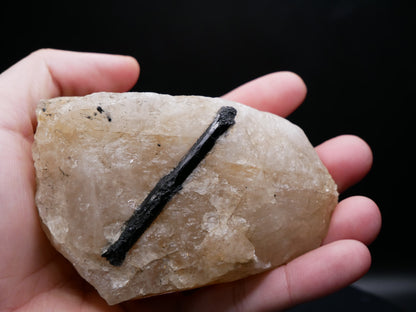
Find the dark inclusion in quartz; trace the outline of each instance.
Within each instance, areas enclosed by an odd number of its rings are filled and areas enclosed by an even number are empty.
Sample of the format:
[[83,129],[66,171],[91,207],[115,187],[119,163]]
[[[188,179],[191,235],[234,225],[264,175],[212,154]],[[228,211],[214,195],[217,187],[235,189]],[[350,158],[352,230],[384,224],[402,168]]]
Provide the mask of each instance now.
[[[230,106],[224,106],[219,109],[214,120],[173,170],[159,181],[130,218],[125,224],[122,232],[118,240],[111,245],[102,255],[114,266],[120,266],[123,262],[127,253],[136,242],[162,211],[164,207],[172,198],[177,193],[182,189],[182,185],[187,178],[211,150],[219,137],[223,134],[235,123],[236,109]],[[104,112],[100,106],[96,108],[100,113]]]

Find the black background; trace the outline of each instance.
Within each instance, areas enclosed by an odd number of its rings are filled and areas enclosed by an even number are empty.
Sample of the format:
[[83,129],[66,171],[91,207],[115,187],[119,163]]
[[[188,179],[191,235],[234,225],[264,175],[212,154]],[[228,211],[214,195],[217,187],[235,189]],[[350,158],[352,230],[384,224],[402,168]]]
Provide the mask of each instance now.
[[23,5],[19,2],[2,4],[0,25],[2,34],[0,70],[4,70],[34,50],[41,48],[48,48],[128,54],[137,58],[141,65],[141,76],[134,90],[176,94],[192,94],[219,96],[249,80],[274,71],[289,70],[298,73],[308,85],[308,94],[303,106],[288,118],[302,127],[314,145],[332,137],[346,133],[359,135],[369,143],[374,153],[374,166],[368,176],[342,196],[357,194],[372,197],[380,207],[383,218],[383,226],[379,238],[371,246],[374,270],[414,270],[416,257],[413,249],[415,235],[413,194],[414,188],[414,121],[415,67],[413,42],[415,35],[414,11],[410,1],[384,0],[351,0],[317,1],[297,0],[277,1],[265,0],[217,1],[167,1],[148,1],[56,1],[52,3],[33,1]]

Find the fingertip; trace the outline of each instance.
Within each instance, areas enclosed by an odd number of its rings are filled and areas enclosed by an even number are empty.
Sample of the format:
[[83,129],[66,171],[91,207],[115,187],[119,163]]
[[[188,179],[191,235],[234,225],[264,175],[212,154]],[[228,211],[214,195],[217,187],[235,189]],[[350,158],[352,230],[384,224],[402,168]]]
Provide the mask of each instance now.
[[285,79],[287,82],[287,86],[290,87],[290,92],[291,92],[296,96],[299,103],[303,102],[306,96],[307,92],[307,87],[303,79],[297,74],[293,72],[289,71],[281,71],[283,72],[279,72],[271,74],[272,75],[278,75],[281,77],[276,77],[276,79]]
[[371,265],[371,256],[367,247],[361,242],[354,240],[340,240],[321,247],[306,254],[296,259],[287,265],[288,284],[291,285],[291,289],[292,303],[299,303],[325,296],[351,284],[363,276],[369,269]]
[[302,79],[296,74],[292,72],[284,71],[286,72],[277,72],[271,73],[248,82],[224,95],[224,98],[229,100],[236,101],[260,110],[270,112],[285,117],[295,110],[304,100],[307,91],[306,86]]
[[379,233],[380,232],[382,220],[380,211],[376,203],[372,200],[363,196],[354,196],[345,199],[339,203],[333,213],[326,238],[323,242],[323,244],[327,244],[337,240],[346,239],[354,239],[368,245],[374,241]]
[[339,289],[352,283],[358,280],[368,272],[371,266],[372,262],[372,257],[370,251],[367,246],[362,242],[357,240],[351,239],[339,241],[344,244],[344,255],[340,255],[348,259],[347,263],[349,263],[345,269],[345,285],[340,285]]
[[352,239],[341,241],[349,244],[348,249],[351,251],[347,252],[351,259],[350,266],[355,269],[351,271],[350,275],[350,279],[348,283],[349,284],[354,282],[360,278],[367,273],[371,266],[372,260],[370,251],[367,246],[363,242]]
[[341,192],[359,181],[368,173],[372,166],[373,156],[371,148],[364,140],[357,136],[353,135],[341,135],[325,142],[316,147],[317,152],[322,161],[337,184],[339,192]]
[[[305,98],[307,93],[307,87],[305,83],[301,77],[295,73],[288,71],[284,71],[270,74],[270,78],[273,83],[277,84],[281,84],[285,89],[285,91],[281,93],[280,98],[276,100],[272,107],[270,106],[269,110],[281,116],[285,117],[289,115],[301,105]],[[278,110],[276,110],[276,103],[280,104]]]
[[137,83],[140,73],[141,68],[139,62],[134,57],[130,56],[121,55],[117,55],[119,59],[118,69],[123,76],[121,81],[121,83],[118,87],[118,92],[122,92],[129,91]]
[[363,196],[356,196],[352,197],[358,202],[357,205],[362,207],[362,218],[370,221],[364,226],[367,228],[366,234],[368,235],[361,240],[364,244],[368,245],[372,243],[377,237],[380,232],[382,225],[382,217],[381,212],[377,204],[371,199],[367,197]]
[[343,240],[339,240],[328,245],[329,249],[329,257],[333,259],[333,267],[334,273],[336,272],[341,275],[340,281],[343,281],[341,287],[349,284],[361,278],[369,269],[372,261],[370,252],[367,246],[360,241],[353,239],[345,239]]
[[367,142],[358,136],[354,135],[344,135],[344,139],[349,140],[350,147],[351,146],[357,150],[357,154],[361,157],[362,162],[365,166],[367,168],[367,172],[371,168],[373,161],[373,153],[371,148]]
[[130,90],[138,80],[140,71],[140,67],[136,59],[130,56],[101,53],[67,51],[63,50],[46,49],[42,49],[32,53],[28,58],[33,57],[34,62],[43,63],[46,68],[53,82],[59,90],[59,94],[54,94],[45,97],[60,96],[64,96],[83,95],[95,92],[105,91],[110,92],[122,92]]

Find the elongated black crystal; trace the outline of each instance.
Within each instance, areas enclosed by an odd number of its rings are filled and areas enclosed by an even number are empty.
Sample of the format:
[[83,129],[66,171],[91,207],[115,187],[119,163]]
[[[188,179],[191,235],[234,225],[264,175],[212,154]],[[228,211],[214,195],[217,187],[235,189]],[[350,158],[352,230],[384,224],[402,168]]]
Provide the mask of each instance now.
[[181,190],[183,183],[214,146],[218,138],[223,134],[235,123],[236,109],[229,106],[225,106],[220,108],[214,120],[178,164],[172,171],[161,179],[143,201],[137,208],[134,213],[124,225],[124,228],[118,240],[111,245],[102,255],[114,266],[120,266],[123,262],[127,253],[140,237],[158,216],[164,207],[172,198],[177,193]]

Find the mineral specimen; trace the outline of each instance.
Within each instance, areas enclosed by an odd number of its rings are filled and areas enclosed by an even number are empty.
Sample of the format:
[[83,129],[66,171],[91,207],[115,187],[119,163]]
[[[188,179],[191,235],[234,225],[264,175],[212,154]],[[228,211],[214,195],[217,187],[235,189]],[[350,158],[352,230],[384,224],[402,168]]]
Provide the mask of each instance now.
[[[282,118],[222,99],[191,96],[172,96],[149,93],[97,93],[82,97],[65,97],[42,101],[37,108],[38,123],[33,150],[37,181],[36,203],[46,232],[53,245],[71,262],[82,277],[92,284],[109,304],[115,304],[126,300],[236,280],[283,264],[297,256],[319,246],[326,233],[331,214],[337,202],[337,187],[301,129]],[[158,216],[126,252],[124,261],[115,266],[102,256],[120,237],[127,226],[127,222],[161,179],[174,169],[211,123],[222,105],[236,108],[235,124],[219,137],[211,149],[184,181],[177,193],[168,200]]]

